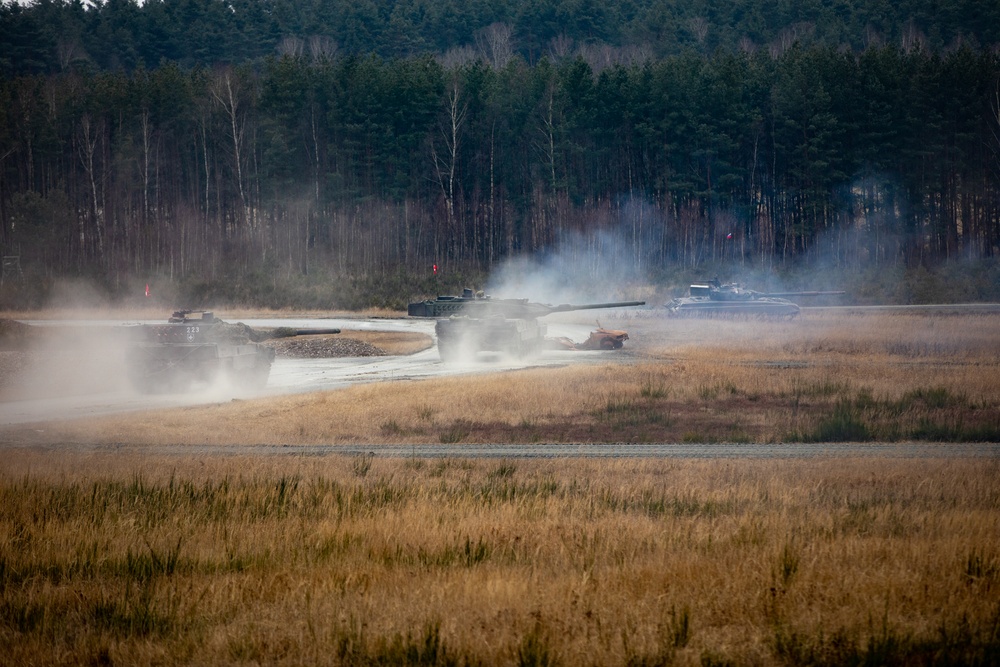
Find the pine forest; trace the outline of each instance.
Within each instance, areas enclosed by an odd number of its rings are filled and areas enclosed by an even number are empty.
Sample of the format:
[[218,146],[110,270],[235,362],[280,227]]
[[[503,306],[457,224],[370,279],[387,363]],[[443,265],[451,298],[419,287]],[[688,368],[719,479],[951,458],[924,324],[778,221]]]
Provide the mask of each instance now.
[[387,284],[426,290],[432,265],[457,286],[481,278],[511,260],[575,244],[582,264],[608,244],[637,276],[650,283],[728,266],[779,271],[818,265],[849,275],[937,269],[964,263],[997,271],[1000,239],[1000,4],[963,0],[813,0],[809,1],[589,0],[311,0],[104,0],[41,0],[0,5],[0,250],[19,260],[30,285],[0,287],[0,306],[33,304],[60,278],[87,278],[113,296],[154,280],[170,284],[188,299],[235,299],[262,305],[399,306]]

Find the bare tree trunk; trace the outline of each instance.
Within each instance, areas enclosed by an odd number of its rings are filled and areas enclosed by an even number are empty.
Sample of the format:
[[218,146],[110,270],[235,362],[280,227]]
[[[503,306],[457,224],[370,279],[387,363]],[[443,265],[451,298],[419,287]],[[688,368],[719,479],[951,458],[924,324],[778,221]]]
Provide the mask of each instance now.
[[[86,114],[81,119],[79,148],[81,161],[88,178],[90,193],[91,216],[95,235],[98,257],[103,259],[104,253],[104,243],[102,231],[101,217],[102,213],[97,185],[96,169],[94,158],[98,143],[98,133],[92,126],[90,116]],[[86,257],[88,241],[85,224],[85,218],[81,218],[79,231],[81,246]]]
[[544,144],[542,146],[542,150],[549,168],[550,188],[553,192],[556,190],[556,169],[555,164],[556,160],[555,137],[554,102],[554,90],[552,85],[550,84],[547,94],[545,113],[542,119],[543,127]]
[[449,243],[454,253],[456,233],[455,183],[458,159],[460,132],[466,118],[467,104],[463,102],[460,88],[456,78],[452,83],[448,96],[448,106],[446,112],[445,124],[441,129],[445,151],[443,157],[437,150],[436,143],[432,143],[432,152],[437,180],[444,196],[446,208],[447,232],[451,239]]
[[[142,230],[148,229],[150,214],[149,194],[150,186],[151,129],[149,111],[144,109],[140,117],[140,123],[142,150],[141,177],[142,181],[142,208],[140,229],[132,236],[142,239]],[[140,253],[137,249],[133,262],[137,269],[141,266]],[[130,225],[126,224],[126,245],[128,245]]]
[[237,84],[233,80],[233,72],[227,69],[221,72],[214,82],[211,91],[214,99],[221,107],[226,117],[228,124],[233,147],[235,178],[240,200],[242,221],[245,225],[249,219],[243,173],[243,157],[245,124],[242,105]]
[[142,150],[142,180],[143,184],[142,201],[142,221],[144,225],[149,223],[149,217],[150,155],[151,131],[149,114],[148,110],[143,110],[140,119]]
[[490,144],[489,156],[490,154],[489,196],[487,214],[488,236],[488,242],[487,261],[489,267],[493,266],[495,259],[496,237],[496,201],[495,168],[496,149],[495,132],[496,125],[495,120],[491,127]]

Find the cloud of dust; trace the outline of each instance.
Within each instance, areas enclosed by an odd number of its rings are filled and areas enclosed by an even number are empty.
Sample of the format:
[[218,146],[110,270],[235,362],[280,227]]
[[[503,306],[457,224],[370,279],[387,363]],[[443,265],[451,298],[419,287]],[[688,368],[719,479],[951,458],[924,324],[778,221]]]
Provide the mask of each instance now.
[[[0,357],[5,358],[8,367],[0,391],[3,400],[31,400],[62,399],[73,395],[86,396],[124,390],[126,386],[124,367],[124,340],[122,332],[113,327],[69,320],[54,320],[34,323],[23,329],[25,336],[14,345],[5,345]],[[53,401],[51,418],[61,418]]]
[[110,305],[106,296],[101,294],[100,290],[87,280],[58,280],[52,285],[45,308],[47,309],[83,311],[107,309]]
[[[165,407],[171,405],[213,402],[258,395],[259,391],[224,377],[210,383],[200,382],[151,394],[140,391],[129,379],[128,351],[138,335],[137,322],[117,321],[110,304],[100,291],[85,281],[62,281],[54,287],[44,310],[51,319],[22,322],[7,321],[0,333],[0,424],[67,419],[105,413],[122,408]],[[157,322],[166,323],[166,316]]]
[[523,256],[510,259],[491,275],[486,292],[497,298],[526,298],[530,301],[552,304],[578,304],[636,299],[635,292],[647,282],[643,270],[643,247],[629,238],[626,228],[600,230],[590,234],[572,233],[564,235],[551,247],[532,256]]
[[497,370],[501,370],[505,368],[514,368],[524,364],[525,358],[504,350],[484,350],[479,342],[477,334],[472,330],[468,330],[452,339],[447,358],[442,358],[451,369],[461,370],[466,368],[480,370],[487,368]]
[[[649,209],[631,202],[621,209],[619,220],[590,233],[572,232],[561,235],[550,247],[534,254],[511,258],[493,272],[484,290],[493,299],[525,299],[529,302],[556,306],[564,304],[579,305],[644,300],[650,284],[645,272],[646,244],[650,242],[649,233],[656,228],[650,222]],[[628,312],[629,317],[635,312],[635,307],[620,310],[608,309],[587,310],[541,317],[538,323],[545,331],[557,322],[563,326],[572,321],[591,330],[604,321]],[[489,355],[477,353],[474,341],[464,341],[457,346],[455,357],[463,363],[488,360],[501,364],[523,361],[518,354],[508,354],[503,351]],[[638,229],[635,216],[645,217],[645,229]],[[583,331],[574,327],[576,343],[582,342]]]

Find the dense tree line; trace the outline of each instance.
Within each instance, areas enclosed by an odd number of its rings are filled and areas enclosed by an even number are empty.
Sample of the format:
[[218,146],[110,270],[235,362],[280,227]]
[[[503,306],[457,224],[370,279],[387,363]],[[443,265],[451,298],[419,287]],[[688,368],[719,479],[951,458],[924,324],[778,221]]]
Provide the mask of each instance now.
[[234,66],[184,68],[174,63],[124,70],[76,70],[0,79],[0,238],[5,254],[21,254],[23,263],[55,272],[93,273],[121,281],[153,275],[199,275],[212,280],[220,271],[248,272],[262,266],[279,274],[377,272],[429,266],[488,268],[517,253],[539,251],[576,232],[600,244],[598,232],[612,230],[643,266],[699,266],[707,262],[788,262],[822,253],[837,267],[930,264],[944,259],[995,256],[1000,250],[1000,57],[987,50],[964,47],[943,53],[885,45],[856,53],[828,47],[793,45],[783,51],[692,53],[596,69],[582,57],[544,58],[533,66],[513,56],[501,68],[477,58],[454,64],[428,56],[386,59],[374,55],[325,57],[286,55]]
[[995,46],[1000,42],[1000,5],[960,0],[835,0],[807,2],[633,0],[612,4],[583,0],[390,0],[386,1],[208,0],[40,0],[0,5],[0,247],[50,275],[85,273],[118,283],[151,275],[215,278],[264,270],[263,274],[381,274],[433,264],[486,272],[508,257],[542,251],[573,234],[588,240],[569,245],[583,258],[623,245],[637,268],[728,262],[781,265],[821,255],[836,267],[917,266],[955,258],[993,257],[1000,251],[1000,74]]
[[615,3],[589,0],[142,0],[33,0],[30,4],[8,0],[0,4],[0,74],[13,75],[61,72],[85,64],[98,69],[157,68],[164,60],[184,67],[234,65],[278,54],[320,56],[374,54],[389,59],[474,50],[500,60],[516,53],[531,65],[543,58],[580,54],[594,63],[639,58],[662,58],[690,50],[704,54],[720,51],[783,50],[793,43],[855,50],[887,44],[937,51],[967,44],[975,48],[995,48],[1000,42],[1000,3],[978,0],[695,0],[621,0]]

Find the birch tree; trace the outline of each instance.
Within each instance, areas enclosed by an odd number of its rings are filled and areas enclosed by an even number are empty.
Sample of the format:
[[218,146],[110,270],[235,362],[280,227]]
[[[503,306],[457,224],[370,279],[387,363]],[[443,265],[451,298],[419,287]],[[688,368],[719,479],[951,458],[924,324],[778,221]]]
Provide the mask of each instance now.
[[246,120],[246,113],[242,87],[233,69],[227,68],[218,72],[211,85],[210,92],[217,106],[222,110],[227,126],[229,137],[232,143],[234,176],[240,203],[241,221],[244,225],[251,221],[244,179]]
[[468,110],[468,104],[463,98],[460,81],[456,73],[451,80],[447,93],[445,113],[439,126],[440,138],[432,143],[431,147],[436,179],[445,200],[446,220],[446,233],[450,236],[449,245],[454,251],[455,245],[454,235],[457,230],[456,213],[456,179],[459,157],[459,145]]

